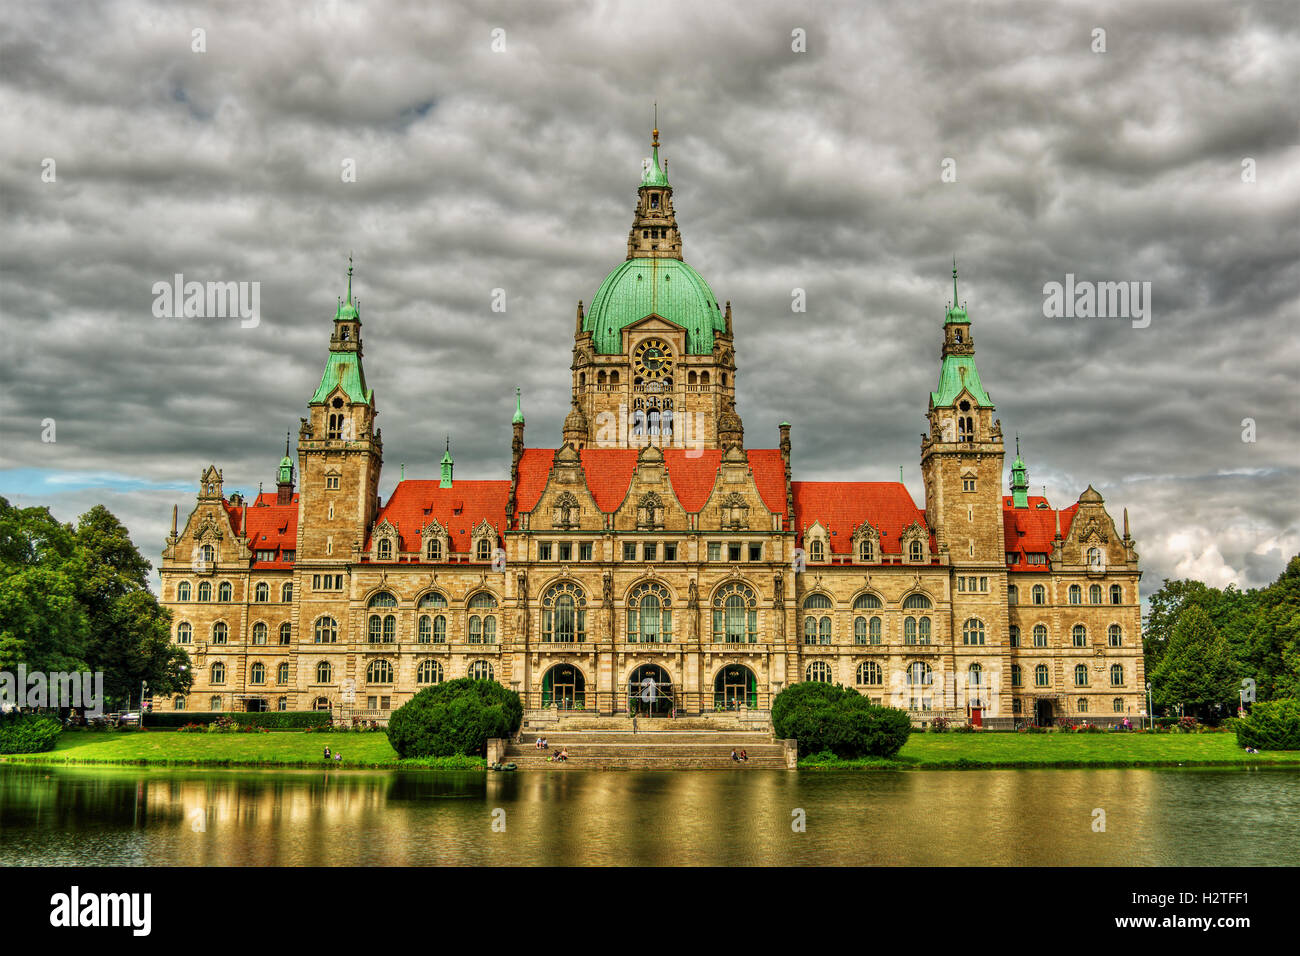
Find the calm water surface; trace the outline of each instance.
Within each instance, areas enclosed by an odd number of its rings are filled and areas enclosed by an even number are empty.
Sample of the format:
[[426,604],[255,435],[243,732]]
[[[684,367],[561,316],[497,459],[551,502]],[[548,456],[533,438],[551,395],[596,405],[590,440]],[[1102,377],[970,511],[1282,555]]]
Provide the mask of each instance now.
[[[0,865],[68,864],[268,866],[580,864],[666,865],[874,864],[945,865],[1271,865],[1300,863],[1300,772],[1287,769],[1177,770],[1141,769],[882,772],[542,772],[518,774],[303,771],[276,772],[24,767],[0,765]],[[806,832],[791,831],[796,809],[806,814]],[[1095,808],[1105,810],[1105,832],[1093,832]]]

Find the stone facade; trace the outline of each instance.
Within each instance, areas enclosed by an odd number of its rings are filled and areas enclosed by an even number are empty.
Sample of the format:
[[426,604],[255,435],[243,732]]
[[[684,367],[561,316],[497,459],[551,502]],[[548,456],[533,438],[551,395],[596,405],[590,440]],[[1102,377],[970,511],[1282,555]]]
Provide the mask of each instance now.
[[382,440],[362,365],[361,315],[350,288],[336,310],[326,370],[299,426],[296,457],[282,460],[275,494],[227,498],[215,465],[202,473],[196,505],[181,528],[175,511],[161,566],[163,602],[173,611],[175,639],[192,654],[195,681],[189,696],[154,702],[159,709],[335,709],[341,716],[380,719],[429,683],[468,675],[489,677],[521,692],[529,709],[581,709],[589,713],[713,714],[721,710],[765,711],[779,690],[802,679],[839,682],[926,719],[1134,719],[1143,707],[1138,560],[1125,513],[1122,535],[1093,488],[1064,510],[1027,494],[1027,470],[1017,454],[1009,495],[1003,494],[1004,435],[976,369],[970,318],[955,298],[945,316],[939,389],[931,393],[920,457],[926,502],[919,508],[900,482],[796,482],[790,425],[780,424],[777,448],[749,448],[734,401],[737,370],[730,304],[720,307],[704,280],[686,265],[656,133],[653,158],[646,162],[626,260],[605,280],[586,313],[578,303],[569,411],[558,448],[529,448],[517,401],[508,480],[456,481],[449,448],[438,480],[403,480],[381,501]]

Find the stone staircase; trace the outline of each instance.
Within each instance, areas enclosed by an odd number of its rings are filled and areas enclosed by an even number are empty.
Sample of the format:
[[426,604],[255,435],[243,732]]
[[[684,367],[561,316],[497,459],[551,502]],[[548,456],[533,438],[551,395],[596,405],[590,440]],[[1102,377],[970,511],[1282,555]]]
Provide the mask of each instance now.
[[[643,729],[646,722],[640,722],[637,733],[631,732],[629,720],[627,729],[613,728],[549,731],[540,731],[549,743],[549,750],[538,750],[534,744],[538,733],[525,728],[523,743],[503,742],[502,763],[516,763],[519,770],[651,770],[696,769],[739,770],[756,769],[793,769],[791,757],[792,745],[774,739],[770,731],[713,728],[705,730],[680,728],[660,729],[657,721],[651,729]],[[730,756],[732,749],[747,751],[748,761],[734,762]],[[569,759],[564,762],[547,761],[562,748],[568,751]],[[613,723],[606,717],[604,724]]]

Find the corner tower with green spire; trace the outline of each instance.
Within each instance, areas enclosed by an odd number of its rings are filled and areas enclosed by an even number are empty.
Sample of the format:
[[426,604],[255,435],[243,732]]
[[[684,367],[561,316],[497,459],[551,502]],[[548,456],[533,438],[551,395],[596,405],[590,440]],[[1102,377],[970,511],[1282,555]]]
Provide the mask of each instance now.
[[635,447],[649,445],[718,448],[717,421],[735,398],[735,361],[730,305],[722,307],[707,282],[683,259],[683,246],[665,159],[661,159],[658,125],[652,132],[651,155],[643,163],[632,227],[628,235],[626,259],[603,280],[585,313],[579,302],[574,346],[573,399],[589,431],[581,445]]
[[[352,290],[353,266],[349,257],[346,299],[339,299],[333,321],[327,360],[321,381],[308,403],[309,416],[301,421],[298,446],[300,491],[298,554],[323,555],[331,560],[348,561],[363,543],[378,511],[378,487],[382,462],[382,440],[374,425],[376,412],[374,392],[367,387],[363,368],[360,308]],[[309,510],[300,503],[311,500],[317,505]]]
[[969,314],[957,297],[957,263],[953,264],[953,302],[946,308],[938,388],[930,393],[927,414],[929,429],[921,444],[921,465],[925,483],[927,524],[934,532],[938,548],[951,554],[951,563],[1004,568],[1002,509],[1003,447],[1000,422],[994,418],[995,408],[980,379],[975,362],[975,351]]
[[1018,435],[1016,441],[1016,458],[1013,463],[1011,475],[1011,486],[1013,506],[1019,509],[1028,508],[1028,494],[1029,486],[1027,474],[1027,468],[1020,454]]

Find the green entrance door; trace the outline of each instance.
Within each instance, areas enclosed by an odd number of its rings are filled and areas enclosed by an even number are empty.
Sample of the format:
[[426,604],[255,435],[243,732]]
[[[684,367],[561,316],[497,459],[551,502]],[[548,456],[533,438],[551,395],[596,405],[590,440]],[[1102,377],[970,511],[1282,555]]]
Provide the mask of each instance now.
[[558,710],[585,710],[585,678],[580,670],[571,665],[562,664],[551,667],[543,676],[542,689],[542,707],[554,706]]
[[673,712],[675,704],[675,693],[670,677],[662,667],[652,664],[646,664],[636,668],[629,677],[627,688],[630,713],[642,715],[667,715]]
[[728,665],[721,670],[715,678],[714,699],[715,709],[725,710],[752,709],[757,708],[757,680],[752,670],[742,665]]

